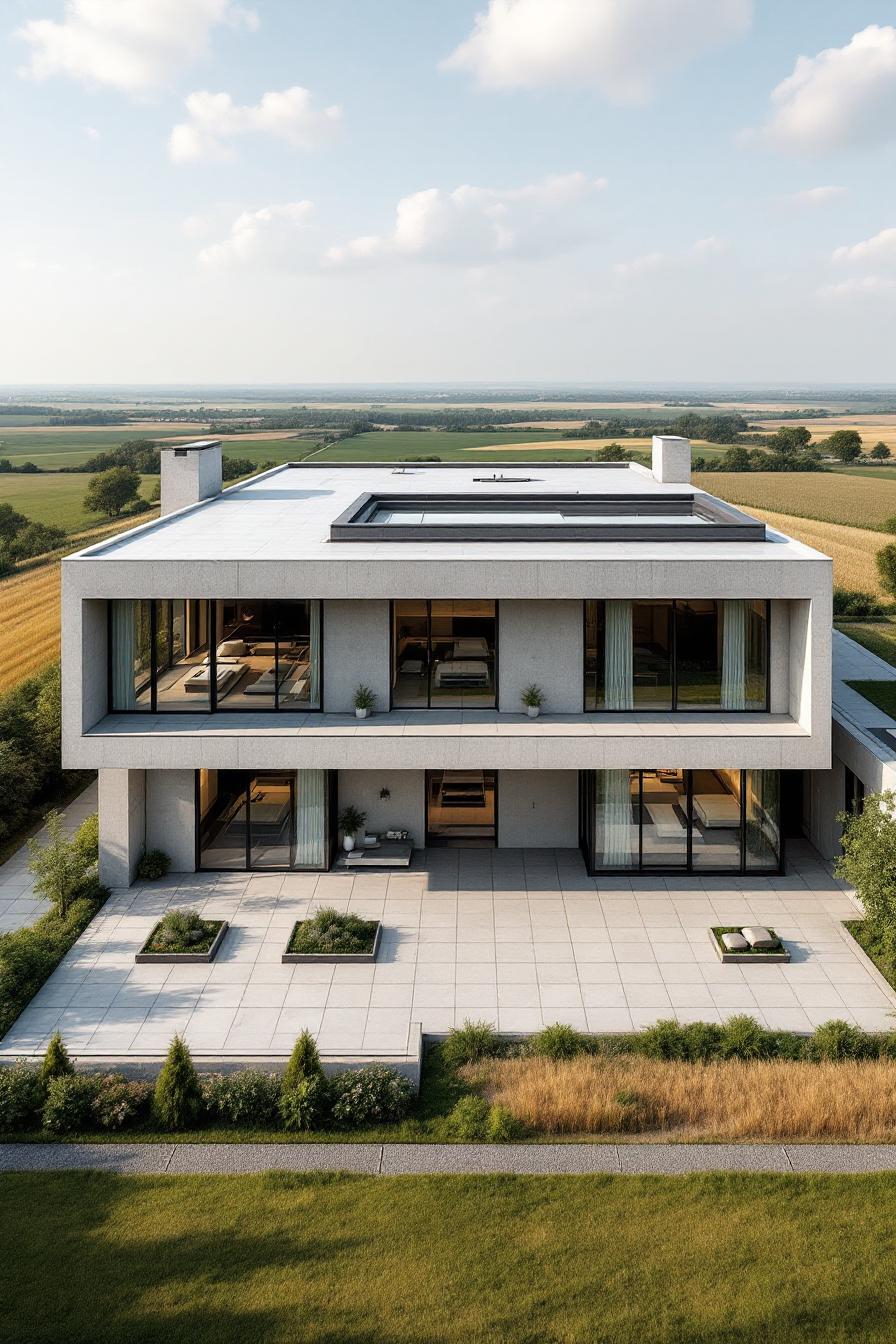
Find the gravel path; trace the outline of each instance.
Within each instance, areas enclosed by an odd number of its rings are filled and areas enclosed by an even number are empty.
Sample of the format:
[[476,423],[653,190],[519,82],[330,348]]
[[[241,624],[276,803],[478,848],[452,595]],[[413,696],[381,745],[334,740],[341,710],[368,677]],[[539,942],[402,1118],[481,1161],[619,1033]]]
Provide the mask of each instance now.
[[676,1175],[698,1172],[854,1173],[896,1171],[896,1145],[806,1145],[562,1144],[450,1145],[428,1144],[0,1144],[0,1171],[104,1170],[120,1174],[241,1174],[273,1170],[298,1172],[339,1171],[371,1175],[448,1174],[518,1174],[523,1175],[632,1174]]

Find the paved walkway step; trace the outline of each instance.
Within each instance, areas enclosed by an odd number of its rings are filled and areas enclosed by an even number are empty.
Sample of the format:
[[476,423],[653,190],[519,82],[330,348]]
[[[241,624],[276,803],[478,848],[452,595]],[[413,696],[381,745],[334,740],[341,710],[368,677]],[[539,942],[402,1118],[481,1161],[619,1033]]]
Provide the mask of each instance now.
[[676,1175],[701,1172],[802,1173],[852,1174],[896,1171],[896,1145],[867,1145],[541,1144],[246,1144],[11,1144],[0,1144],[0,1171],[102,1170],[118,1174],[244,1174],[274,1171],[306,1172],[337,1171],[368,1175],[469,1174],[568,1175],[593,1174],[643,1174]]

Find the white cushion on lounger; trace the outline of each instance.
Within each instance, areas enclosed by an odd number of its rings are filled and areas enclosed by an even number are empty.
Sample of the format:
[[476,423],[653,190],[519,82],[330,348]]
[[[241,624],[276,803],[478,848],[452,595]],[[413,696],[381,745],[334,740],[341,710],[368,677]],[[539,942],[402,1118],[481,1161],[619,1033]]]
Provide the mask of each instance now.
[[218,658],[227,657],[237,657],[246,656],[248,652],[245,642],[241,639],[223,640],[217,647],[217,652]]

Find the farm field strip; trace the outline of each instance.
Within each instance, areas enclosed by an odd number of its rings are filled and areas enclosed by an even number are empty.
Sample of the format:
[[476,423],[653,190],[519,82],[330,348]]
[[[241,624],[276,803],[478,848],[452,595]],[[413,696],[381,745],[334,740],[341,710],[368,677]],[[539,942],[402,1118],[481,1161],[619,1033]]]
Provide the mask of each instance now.
[[60,563],[56,561],[35,570],[11,577],[0,583],[0,691],[7,690],[48,663],[59,657],[60,628]]
[[896,481],[885,479],[871,482],[864,478],[840,473],[735,473],[722,472],[694,475],[695,484],[731,502],[750,508],[770,508],[783,514],[869,530],[881,527],[887,518],[896,515]]

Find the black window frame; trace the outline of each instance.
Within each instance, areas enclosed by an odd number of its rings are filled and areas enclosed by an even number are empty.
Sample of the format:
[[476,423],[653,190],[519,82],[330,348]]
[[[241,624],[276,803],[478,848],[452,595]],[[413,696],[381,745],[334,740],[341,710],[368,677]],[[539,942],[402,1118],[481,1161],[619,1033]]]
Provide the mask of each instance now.
[[245,867],[241,869],[207,867],[202,865],[201,828],[202,824],[200,779],[201,769],[197,767],[194,771],[194,864],[196,872],[215,872],[230,873],[237,872],[278,873],[328,872],[332,869],[337,851],[337,831],[335,823],[337,815],[337,788],[338,778],[336,770],[326,770],[324,837],[325,841],[325,859],[322,867],[296,867],[293,862],[287,867],[252,867],[250,863],[252,846],[250,782],[260,775],[291,775],[291,821],[292,831],[290,843],[291,857],[296,853],[296,816],[297,794],[295,778],[296,771],[287,770],[249,770],[237,771],[245,776],[244,790],[246,807],[246,822]]
[[[389,711],[408,712],[468,708],[466,707],[432,703],[432,601],[450,601],[455,599],[442,599],[403,598],[390,600],[389,607]],[[407,601],[424,603],[426,607],[427,639],[427,668],[426,679],[427,705],[394,705],[395,664],[395,603]],[[482,706],[485,711],[496,712],[500,709],[499,688],[500,603],[498,599],[457,599],[455,600],[471,600],[492,601],[494,606],[495,637],[494,642],[494,705]]]
[[695,866],[693,862],[693,769],[684,769],[686,780],[687,858],[686,865],[643,867],[643,809],[641,805],[644,770],[631,767],[630,771],[638,774],[638,862],[636,866],[617,868],[597,867],[595,861],[594,799],[595,791],[595,769],[579,771],[579,817],[580,825],[579,846],[589,875],[598,879],[602,877],[700,876],[742,876],[761,877],[782,875],[786,872],[785,857],[786,840],[780,816],[783,810],[781,780],[783,772],[779,770],[779,810],[778,825],[779,851],[777,868],[747,867],[746,824],[746,777],[754,767],[740,768],[739,867],[723,867]]
[[672,695],[670,708],[652,708],[636,706],[632,709],[619,710],[602,707],[588,707],[589,687],[587,627],[588,604],[613,600],[604,598],[583,599],[582,624],[583,645],[582,650],[583,687],[582,703],[583,713],[598,714],[659,715],[673,713],[742,715],[747,714],[770,713],[771,617],[771,599],[743,599],[750,601],[765,601],[766,636],[765,643],[765,702],[762,708],[746,708],[742,710],[726,709],[719,706],[685,704],[678,705],[678,623],[677,614],[678,604],[696,600],[710,600],[720,603],[726,600],[721,598],[705,599],[669,599],[643,597],[629,599],[633,602],[669,601],[671,605],[670,670]]
[[866,793],[864,782],[850,767],[844,766],[844,811],[854,816],[860,816],[864,808]]
[[[256,715],[291,713],[322,713],[324,702],[324,634],[325,604],[322,599],[262,599],[273,603],[299,601],[317,602],[320,609],[320,665],[319,669],[320,703],[316,706],[292,703],[281,705],[279,685],[275,676],[273,704],[230,706],[218,703],[217,674],[216,608],[218,603],[233,600],[225,598],[148,599],[107,599],[107,711],[111,714],[190,714],[245,713]],[[205,602],[210,680],[208,697],[199,705],[158,707],[158,671],[157,660],[158,608],[160,603],[166,603],[169,649],[173,622],[173,603],[180,600]],[[112,640],[113,604],[115,600],[146,601],[150,603],[150,663],[148,683],[150,691],[149,708],[118,709],[113,704],[113,647]],[[275,668],[279,661],[279,634],[274,629]]]

